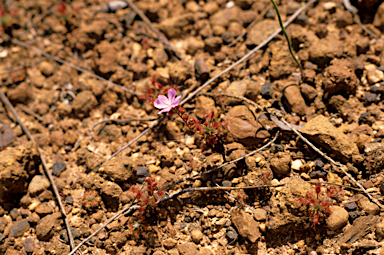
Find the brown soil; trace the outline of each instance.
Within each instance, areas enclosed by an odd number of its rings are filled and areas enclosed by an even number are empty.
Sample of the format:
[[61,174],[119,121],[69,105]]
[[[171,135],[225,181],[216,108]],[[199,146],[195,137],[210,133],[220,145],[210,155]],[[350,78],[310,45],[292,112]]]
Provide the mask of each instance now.
[[[134,2],[161,34],[154,33],[132,8],[98,11],[108,2],[104,0],[72,1],[62,13],[58,8],[60,1],[14,0],[6,10],[12,14],[12,27],[7,26],[0,36],[0,89],[5,93],[36,142],[30,142],[8,107],[0,103],[0,254],[70,254],[70,247],[65,223],[51,184],[44,172],[39,155],[40,150],[51,171],[69,220],[76,245],[96,231],[119,211],[136,201],[131,186],[147,195],[146,178],[150,176],[162,188],[216,167],[221,168],[166,188],[162,198],[188,188],[225,186],[237,188],[232,190],[190,191],[166,200],[140,214],[140,210],[124,214],[100,231],[78,250],[86,254],[382,254],[384,231],[383,214],[378,204],[383,201],[384,183],[382,170],[384,166],[384,106],[382,100],[384,89],[384,5],[377,1],[353,1],[359,11],[357,16],[345,9],[342,1],[316,3],[300,15],[287,29],[293,47],[304,69],[301,83],[299,69],[289,53],[286,39],[280,34],[241,64],[214,81],[183,106],[191,117],[204,121],[205,114],[211,112],[227,125],[216,146],[209,146],[201,136],[193,133],[177,115],[167,116],[151,130],[111,160],[109,158],[157,121],[159,111],[153,107],[148,90],[154,81],[177,88],[177,94],[190,93],[241,58],[279,28],[275,12],[269,0],[204,1],[148,0]],[[340,169],[316,152],[271,112],[276,112],[333,160],[342,164]],[[284,21],[302,6],[300,1],[285,0],[277,3]],[[85,73],[18,44],[16,39],[90,72]],[[277,140],[265,149],[232,164],[221,165],[241,157],[269,143],[278,134]],[[343,171],[359,182],[374,199],[369,198]],[[329,203],[310,209],[311,199]],[[248,33],[236,43],[230,45],[242,32]],[[366,32],[359,24],[359,16],[364,26],[374,35]],[[161,43],[160,36],[168,39],[170,44]],[[314,182],[324,182],[318,191]],[[318,220],[314,210],[321,210]]]

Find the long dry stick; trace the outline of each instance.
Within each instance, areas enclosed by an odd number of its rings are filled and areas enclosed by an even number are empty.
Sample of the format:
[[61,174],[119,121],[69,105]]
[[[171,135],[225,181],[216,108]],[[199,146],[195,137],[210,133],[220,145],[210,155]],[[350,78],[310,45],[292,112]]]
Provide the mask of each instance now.
[[[66,225],[67,230],[71,249],[74,249],[75,247],[74,241],[72,233],[68,219],[63,205],[60,196],[59,192],[51,174],[44,158],[40,149],[38,147],[38,151],[44,170],[50,181],[57,200]],[[28,129],[21,120],[16,111],[4,93],[0,90],[0,98],[4,105],[6,105],[11,112],[14,116],[22,129],[28,138],[30,140],[35,142],[35,141]]]
[[85,239],[72,250],[68,255],[73,255],[81,246],[87,242],[93,237],[97,234],[104,228],[112,222],[118,217],[124,213],[128,213],[135,209],[139,208],[141,206],[129,204],[131,205],[126,207],[120,211],[110,219],[97,230]]
[[283,118],[279,118],[285,125],[290,126],[292,131],[296,133],[299,137],[313,149],[323,157],[332,163],[332,166],[336,166],[357,186],[361,189],[368,198],[376,204],[382,209],[384,209],[383,205],[381,205],[379,201],[369,194],[361,184],[354,179],[354,177],[344,170],[345,165],[342,164],[335,161],[320,150],[307,139],[298,131],[289,124],[291,123],[286,122]]
[[356,185],[360,188],[362,192],[382,209],[383,209],[383,207],[379,202],[378,200],[377,200],[368,193],[362,185],[358,182],[347,172],[344,169],[345,166],[343,164],[335,162],[335,161],[320,150],[315,146],[298,131],[297,128],[293,127],[293,125],[285,121],[277,112],[266,109],[260,106],[256,103],[244,97],[226,94],[222,94],[225,96],[231,97],[242,100],[252,105],[258,109],[265,110],[270,114],[273,116],[277,117],[284,125],[295,133],[305,142],[311,147],[318,153],[332,163],[332,166],[338,166],[345,175]]
[[139,94],[124,87],[95,74],[81,67],[75,65],[69,62],[54,56],[46,52],[21,41],[15,38],[11,38],[12,42],[25,48],[33,51],[46,57],[56,61],[62,64],[68,65],[69,66],[83,73],[85,73],[99,80],[106,82],[107,84],[123,90],[129,93],[134,95],[139,96]]
[[170,51],[180,60],[182,59],[180,56],[180,55],[166,37],[153,26],[151,22],[139,8],[130,0],[123,0],[130,5],[130,6],[139,16],[149,27],[158,37],[160,41],[164,44],[166,48]]

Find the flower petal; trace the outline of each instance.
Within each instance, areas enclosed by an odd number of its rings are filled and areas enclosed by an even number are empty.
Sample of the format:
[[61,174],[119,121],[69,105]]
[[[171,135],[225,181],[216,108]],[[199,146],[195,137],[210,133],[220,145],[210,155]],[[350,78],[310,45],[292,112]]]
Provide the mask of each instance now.
[[171,111],[171,110],[174,108],[170,106],[160,111],[158,114],[162,114],[162,113]]
[[173,89],[169,89],[168,92],[168,98],[170,102],[171,100],[171,103],[174,99],[176,95],[176,91]]
[[170,103],[170,102],[167,97],[163,95],[159,95],[157,99],[154,102],[154,106],[159,109],[163,109],[164,108],[169,107]]
[[181,95],[180,95],[174,99],[171,103],[171,105],[173,108],[177,107],[180,103]]

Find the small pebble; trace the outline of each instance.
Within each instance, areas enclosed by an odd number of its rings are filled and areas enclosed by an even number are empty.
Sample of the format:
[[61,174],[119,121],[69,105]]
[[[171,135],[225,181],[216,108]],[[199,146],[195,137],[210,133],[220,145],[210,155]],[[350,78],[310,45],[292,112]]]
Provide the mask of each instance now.
[[344,206],[347,211],[355,211],[357,208],[357,204],[354,202],[348,202],[350,203],[346,203]]
[[201,231],[202,230],[196,229],[191,232],[191,236],[194,243],[195,242],[196,244],[200,243],[200,242],[203,238],[204,235],[203,234]]
[[236,231],[233,227],[228,227],[226,231],[226,237],[230,240],[236,240],[238,237],[238,235]]
[[26,253],[33,253],[34,251],[34,243],[33,239],[29,238],[26,238],[25,240],[25,244],[24,249]]
[[66,164],[63,162],[55,162],[52,166],[52,174],[55,176],[59,177],[61,173],[65,170],[66,170]]

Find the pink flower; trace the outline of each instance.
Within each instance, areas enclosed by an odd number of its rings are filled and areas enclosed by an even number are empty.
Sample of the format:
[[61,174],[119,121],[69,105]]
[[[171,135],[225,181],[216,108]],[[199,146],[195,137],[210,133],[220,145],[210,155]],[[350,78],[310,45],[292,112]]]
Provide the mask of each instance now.
[[169,89],[168,92],[168,99],[167,97],[163,95],[159,95],[158,97],[154,102],[154,106],[159,109],[163,109],[157,114],[161,114],[165,112],[168,112],[175,108],[179,105],[179,101],[181,97],[181,95],[175,98],[176,94],[176,91],[173,89]]

